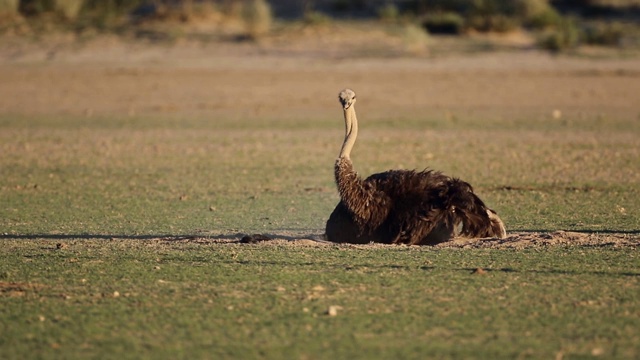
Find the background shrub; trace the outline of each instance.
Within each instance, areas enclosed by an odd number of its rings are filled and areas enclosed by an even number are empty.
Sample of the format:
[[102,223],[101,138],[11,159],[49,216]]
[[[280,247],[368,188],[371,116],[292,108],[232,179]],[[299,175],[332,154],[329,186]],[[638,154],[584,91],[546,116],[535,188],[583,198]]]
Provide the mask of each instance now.
[[580,31],[574,19],[570,17],[562,19],[557,27],[543,35],[539,43],[541,47],[553,51],[561,51],[571,49],[577,47],[580,41]]
[[613,46],[617,46],[621,44],[624,33],[623,27],[617,23],[597,23],[599,24],[590,25],[585,27],[583,32],[584,42],[592,45]]
[[400,12],[398,8],[395,4],[389,3],[378,8],[377,11],[378,18],[384,21],[397,21],[400,15]]
[[19,6],[19,0],[0,0],[0,16],[12,15],[16,15],[18,14]]
[[60,15],[64,18],[70,20],[75,20],[80,12],[84,4],[84,0],[55,0],[54,11]]
[[45,13],[54,11],[55,0],[20,0],[19,8],[19,12],[27,16],[36,16]]
[[550,5],[549,0],[518,0],[516,3],[516,14],[521,19],[523,24],[532,28],[539,29],[545,29],[550,27],[559,25],[562,17],[554,7]]
[[264,0],[245,0],[242,12],[243,19],[245,23],[247,34],[251,39],[256,39],[268,33],[271,27],[273,19],[271,8],[268,2]]

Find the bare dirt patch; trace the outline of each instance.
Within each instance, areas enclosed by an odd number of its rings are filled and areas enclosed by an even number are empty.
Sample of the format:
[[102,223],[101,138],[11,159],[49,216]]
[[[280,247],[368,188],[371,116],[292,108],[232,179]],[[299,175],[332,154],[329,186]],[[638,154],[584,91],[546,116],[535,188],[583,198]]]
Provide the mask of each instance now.
[[[446,114],[451,117],[461,110],[467,113],[518,116],[525,114],[580,114],[584,116],[610,114],[637,117],[636,94],[640,93],[640,60],[633,58],[594,59],[585,57],[557,56],[535,50],[433,54],[414,54],[398,51],[398,38],[376,30],[335,28],[304,32],[300,35],[284,35],[259,44],[224,42],[208,42],[180,41],[169,45],[127,41],[114,37],[100,37],[81,43],[65,38],[53,38],[36,44],[12,39],[0,39],[0,108],[2,114],[97,116],[169,116],[219,118],[254,117],[262,119],[302,118],[317,119],[335,115],[335,95],[343,87],[353,87],[367,102],[367,118]],[[438,47],[449,41],[433,38],[427,46]],[[375,52],[365,50],[375,45]]]
[[450,242],[437,245],[437,247],[448,248],[472,248],[509,249],[521,249],[535,247],[564,246],[601,246],[624,247],[636,247],[640,246],[640,236],[637,234],[605,234],[587,233],[564,231],[556,231],[549,233],[519,233],[510,235],[504,239],[455,239]]
[[37,291],[37,290],[45,287],[44,285],[35,283],[28,283],[12,282],[0,281],[0,296],[13,297],[20,297],[24,296],[27,292]]
[[[436,249],[454,248],[471,249],[513,249],[520,250],[528,248],[541,248],[557,246],[617,247],[640,247],[640,234],[635,232],[629,233],[592,233],[565,231],[555,231],[553,232],[524,232],[509,234],[505,239],[490,238],[478,239],[456,238],[451,241],[432,246]],[[323,234],[313,233],[303,233],[282,232],[275,234],[240,234],[218,235],[207,237],[192,237],[169,241],[190,242],[205,244],[251,244],[259,246],[291,246],[314,247],[335,246],[361,248],[397,247],[407,245],[392,245],[372,243],[368,244],[337,244],[324,240]],[[167,239],[157,239],[162,241]]]

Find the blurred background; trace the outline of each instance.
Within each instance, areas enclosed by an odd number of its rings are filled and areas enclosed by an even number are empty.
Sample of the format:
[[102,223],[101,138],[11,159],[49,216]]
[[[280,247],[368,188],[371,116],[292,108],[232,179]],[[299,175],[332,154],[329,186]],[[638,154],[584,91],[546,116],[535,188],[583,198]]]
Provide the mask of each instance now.
[[525,34],[526,40],[519,43],[555,51],[565,51],[588,45],[633,49],[640,45],[639,26],[640,0],[369,0],[144,0],[0,0],[0,34],[14,36],[37,36],[54,32],[65,32],[81,39],[104,33],[157,41],[174,41],[182,39],[240,41],[260,41],[281,33],[293,25],[328,26],[337,21],[354,20],[379,22],[388,26],[400,24],[400,33],[405,42],[419,43],[426,35],[465,36],[483,34]]

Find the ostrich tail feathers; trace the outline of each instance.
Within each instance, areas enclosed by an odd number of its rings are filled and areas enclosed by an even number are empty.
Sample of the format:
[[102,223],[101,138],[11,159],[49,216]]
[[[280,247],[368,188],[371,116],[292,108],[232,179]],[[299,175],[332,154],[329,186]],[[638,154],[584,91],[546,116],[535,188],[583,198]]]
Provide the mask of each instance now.
[[491,222],[491,232],[490,236],[500,238],[505,238],[507,234],[506,233],[506,229],[504,223],[494,210],[490,209],[487,209],[487,213]]
[[506,237],[506,230],[503,222],[494,210],[489,209],[479,197],[473,193],[472,187],[467,183],[457,179],[453,179],[448,191],[449,192],[450,206],[454,215],[454,223],[463,225],[459,235],[467,237],[476,237],[474,238],[491,237],[502,238]]

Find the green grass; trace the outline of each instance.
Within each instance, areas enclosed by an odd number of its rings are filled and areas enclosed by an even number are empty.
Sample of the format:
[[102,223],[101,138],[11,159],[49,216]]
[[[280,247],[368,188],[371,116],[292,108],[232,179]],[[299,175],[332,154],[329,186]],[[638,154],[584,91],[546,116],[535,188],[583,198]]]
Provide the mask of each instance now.
[[[575,357],[636,358],[639,354],[640,304],[637,300],[640,261],[634,249],[594,248],[581,249],[561,248],[523,250],[465,250],[398,247],[314,247],[306,246],[217,244],[177,241],[107,240],[67,240],[59,250],[51,240],[5,240],[1,251],[0,346],[6,358],[84,358],[88,357],[111,358],[459,358]],[[338,307],[336,317],[326,314],[331,305]],[[478,267],[485,270],[484,274],[472,273]]]
[[[250,245],[230,244],[210,239],[237,239],[236,233],[321,234],[327,217],[338,200],[331,169],[342,139],[342,125],[336,120],[279,120],[144,118],[22,118],[5,115],[0,119],[0,240],[0,353],[7,358],[525,358],[637,358],[640,354],[639,259],[635,248],[561,246],[521,250],[443,249],[409,247],[295,246],[283,243]],[[424,118],[371,120],[363,129],[353,154],[355,167],[364,175],[392,168],[434,168],[470,181],[484,200],[501,214],[510,232],[571,230],[595,232],[625,232],[637,237],[640,218],[639,126],[636,118],[568,116],[559,121],[533,115],[504,120],[499,117],[446,119]],[[329,306],[339,306],[337,316],[326,315]],[[471,273],[476,268],[486,269],[484,274]]]
[[[1,160],[0,195],[5,206],[0,209],[0,232],[12,234],[194,234],[202,231],[218,233],[293,230],[320,230],[338,199],[333,182],[332,166],[342,139],[342,128],[334,121],[265,120],[254,124],[246,120],[152,119],[14,118],[5,116],[0,121]],[[356,169],[364,175],[393,168],[435,168],[471,182],[482,197],[503,216],[510,230],[598,230],[637,231],[640,220],[640,173],[637,169],[640,147],[637,140],[640,133],[637,119],[569,118],[561,121],[533,118],[517,120],[459,118],[454,121],[431,118],[372,121],[364,128],[353,154]]]

